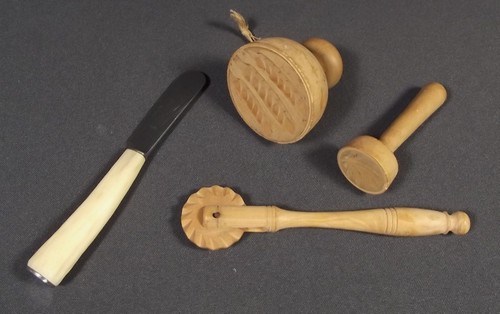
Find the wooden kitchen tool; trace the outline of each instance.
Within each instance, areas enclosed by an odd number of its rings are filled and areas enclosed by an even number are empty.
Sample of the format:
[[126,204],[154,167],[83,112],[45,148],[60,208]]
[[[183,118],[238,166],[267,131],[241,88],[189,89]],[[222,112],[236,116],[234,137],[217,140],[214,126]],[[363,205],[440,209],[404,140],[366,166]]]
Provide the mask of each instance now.
[[438,83],[431,83],[424,86],[404,111],[389,127],[382,135],[379,139],[365,135],[356,138],[339,150],[337,158],[338,164],[343,174],[354,186],[363,191],[370,194],[380,194],[386,191],[393,181],[398,172],[398,163],[394,153],[397,148],[434,112],[445,102],[447,93],[444,87]]
[[218,186],[204,187],[189,197],[182,210],[181,223],[187,237],[200,248],[215,250],[229,247],[240,239],[244,232],[274,232],[286,228],[309,227],[340,229],[395,236],[423,236],[445,234],[451,231],[455,234],[462,235],[466,234],[470,228],[470,220],[467,214],[461,211],[456,212],[451,215],[447,213],[433,210],[416,208],[391,208],[333,212],[307,212],[289,211],[273,206],[246,206],[242,198],[229,188]]
[[309,39],[302,44],[286,38],[257,38],[250,32],[248,25],[240,14],[231,9],[231,16],[239,26],[241,32],[250,43],[246,44],[238,49],[232,56],[229,62],[227,72],[227,82],[231,98],[238,112],[242,118],[256,133],[270,141],[278,143],[293,143],[303,138],[317,123],[323,114],[327,103],[328,95],[328,89],[336,85],[340,79],[343,71],[342,59],[336,47],[324,39],[316,38]]

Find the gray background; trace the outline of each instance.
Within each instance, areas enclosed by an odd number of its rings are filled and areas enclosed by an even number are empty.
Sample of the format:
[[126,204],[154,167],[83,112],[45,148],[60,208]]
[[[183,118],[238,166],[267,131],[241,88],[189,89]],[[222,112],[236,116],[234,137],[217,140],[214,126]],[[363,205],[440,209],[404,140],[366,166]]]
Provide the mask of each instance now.
[[[110,312],[115,313],[222,312],[379,312],[463,312],[500,313],[499,150],[500,1],[296,1],[292,2],[166,1],[4,1],[0,5],[0,239],[0,313]],[[226,89],[225,70],[231,54],[245,42],[227,14],[232,7],[247,16],[257,37],[284,36],[301,42],[314,35],[336,43],[344,60],[345,73],[339,85],[331,90],[325,116],[307,137],[293,145],[272,144],[256,136],[237,115]],[[198,249],[186,239],[179,225],[180,210],[189,195],[203,186],[226,185],[241,193],[248,204],[274,204],[297,210],[338,210],[396,206],[411,206],[453,211],[464,210],[472,217],[473,229],[464,237],[450,235],[418,238],[393,238],[352,232],[314,229],[292,229],[273,234],[247,234],[235,247],[215,252]],[[48,288],[26,271],[25,262],[78,206],[119,156],[131,131],[170,82],[182,72],[192,69],[206,71],[213,83],[154,156],[106,228],[59,287]],[[336,164],[336,151],[351,139],[364,133],[379,136],[422,86],[431,80],[444,83],[450,95],[445,105],[396,152],[401,171],[387,194],[369,197],[352,188],[341,175]]]

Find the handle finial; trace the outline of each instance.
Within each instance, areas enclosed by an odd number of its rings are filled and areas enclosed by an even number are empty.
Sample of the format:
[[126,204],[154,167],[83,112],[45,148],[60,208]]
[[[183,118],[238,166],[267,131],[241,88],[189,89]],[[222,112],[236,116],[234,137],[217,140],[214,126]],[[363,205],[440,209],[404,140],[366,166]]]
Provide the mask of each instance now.
[[464,235],[469,232],[469,231],[471,227],[471,222],[469,217],[466,213],[462,211],[459,211],[452,214],[449,219],[450,219],[450,231],[455,234],[460,235]]

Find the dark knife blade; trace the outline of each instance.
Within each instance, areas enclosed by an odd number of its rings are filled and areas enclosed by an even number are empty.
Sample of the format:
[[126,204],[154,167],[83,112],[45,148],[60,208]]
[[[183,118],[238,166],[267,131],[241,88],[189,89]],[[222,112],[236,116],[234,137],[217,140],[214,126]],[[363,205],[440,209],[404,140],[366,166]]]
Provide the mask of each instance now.
[[147,157],[161,141],[168,135],[182,115],[185,114],[200,95],[206,88],[209,82],[208,78],[203,72],[186,72],[173,81],[170,85],[151,108],[143,119],[133,132],[128,141],[128,147],[141,152]]

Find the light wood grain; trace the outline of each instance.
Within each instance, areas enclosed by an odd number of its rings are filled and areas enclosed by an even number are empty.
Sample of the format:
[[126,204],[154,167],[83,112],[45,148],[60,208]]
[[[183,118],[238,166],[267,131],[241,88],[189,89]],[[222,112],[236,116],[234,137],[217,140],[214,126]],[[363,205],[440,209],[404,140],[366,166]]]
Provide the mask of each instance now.
[[470,225],[469,220],[464,212],[457,212],[451,215],[447,213],[434,210],[417,208],[407,208],[403,207],[349,211],[329,212],[307,212],[291,211],[272,206],[249,206],[211,205],[203,208],[203,225],[208,228],[237,228],[242,229],[246,232],[274,232],[288,228],[302,228],[306,227],[319,228],[327,228],[347,230],[394,236],[425,236],[452,233],[462,235],[468,232]]
[[310,212],[290,211],[274,206],[246,206],[239,195],[227,187],[214,186],[201,189],[190,197],[182,211],[181,221],[186,235],[193,243],[202,248],[213,250],[226,248],[237,242],[244,232],[274,232],[288,228],[302,228],[306,227],[338,229],[372,233],[391,236],[426,236],[452,233],[460,235],[466,234],[470,229],[470,219],[465,212],[459,211],[450,215],[446,212],[427,209],[402,207],[397,207],[351,211],[321,212]]
[[443,105],[447,97],[447,92],[443,85],[434,82],[423,87],[411,102],[399,116],[394,121],[380,137],[380,141],[390,150],[393,152],[408,138],[413,134],[418,127],[422,124],[439,108]]
[[334,45],[327,41],[321,38],[313,37],[302,43],[308,50],[312,52],[318,61],[321,65],[326,76],[328,87],[331,88],[335,86],[340,80],[343,73],[343,62],[340,54],[338,50]]
[[393,182],[398,172],[399,167],[394,152],[407,138],[445,102],[447,93],[444,87],[438,83],[430,83],[424,86],[403,112],[389,127],[382,135],[380,140],[370,136],[365,135],[356,138],[339,150],[337,157],[338,164],[345,177],[356,187],[362,191],[371,194],[380,194],[385,192]]
[[302,45],[290,39],[278,37],[261,39],[253,35],[248,29],[248,25],[240,14],[231,10],[231,16],[237,22],[241,32],[250,42],[240,48],[234,53],[229,61],[227,72],[227,84],[232,101],[239,114],[248,126],[259,135],[270,141],[283,144],[297,142],[310,132],[323,115],[328,99],[328,88],[337,84],[341,77],[343,70],[342,59],[336,47],[327,41],[319,38],[311,38]]
[[127,149],[86,199],[64,223],[40,248],[31,258],[28,262],[28,268],[43,280],[57,286],[72,268],[80,257],[93,241],[113,214],[119,205],[137,176],[145,161],[144,155],[133,150]]

